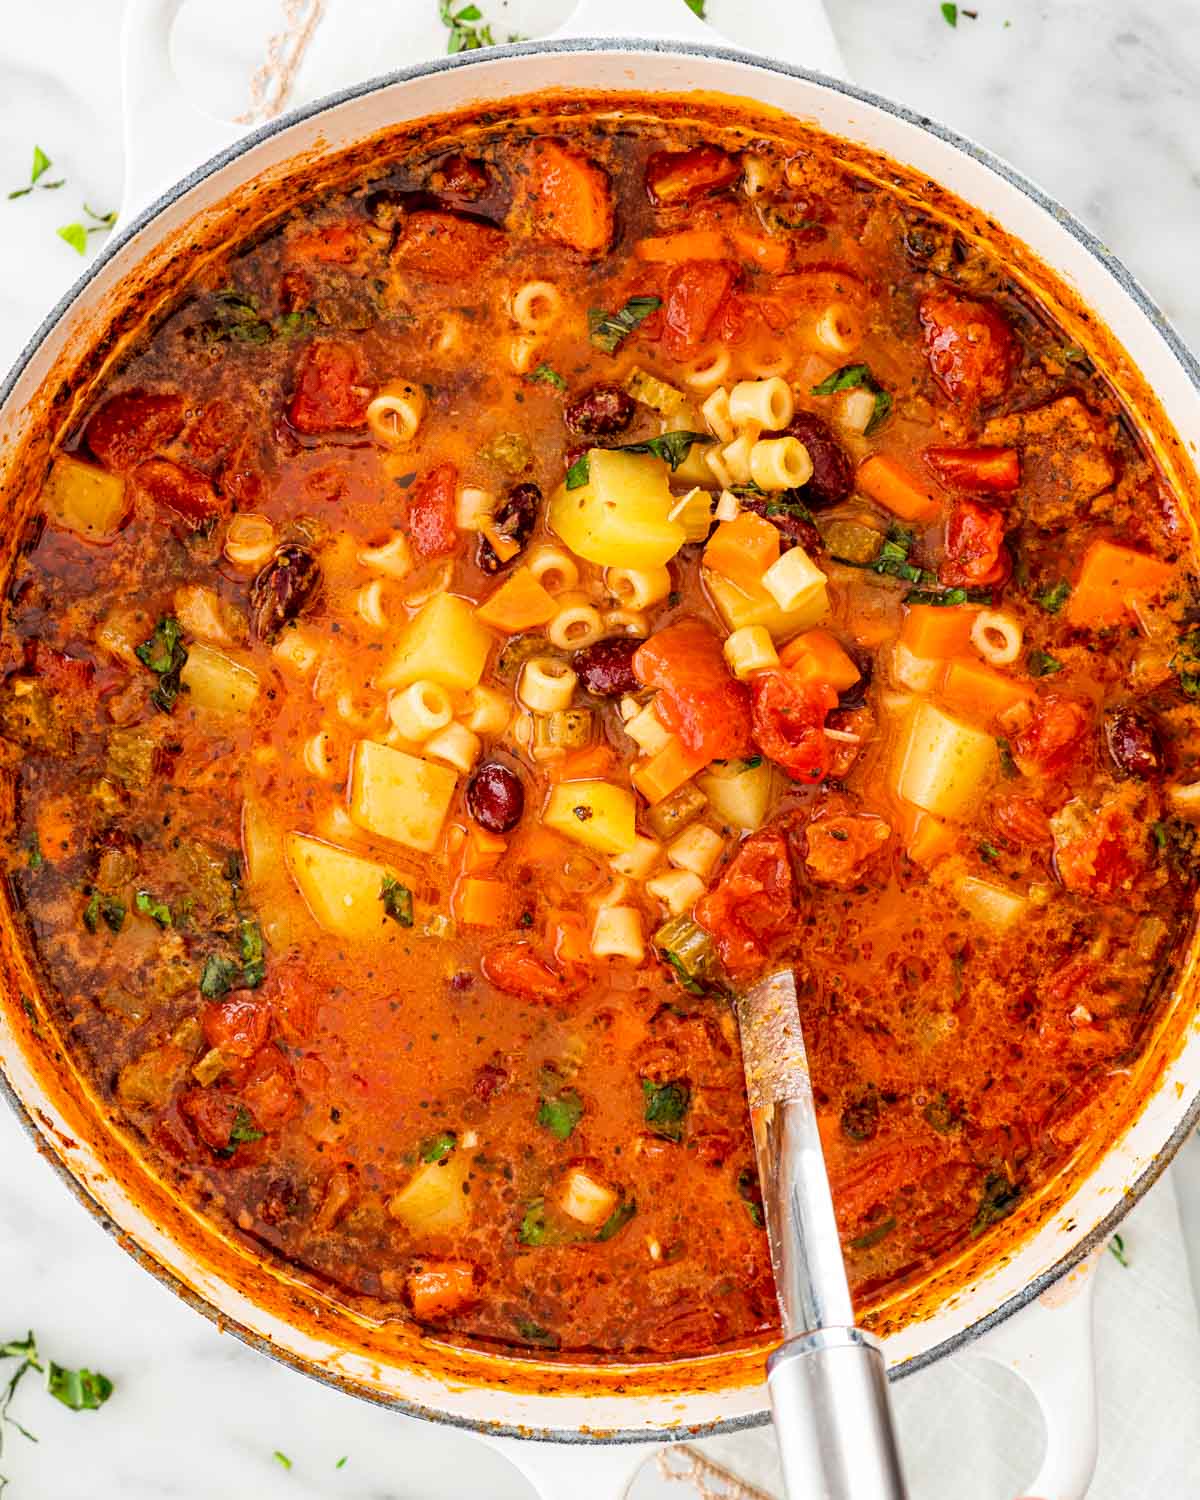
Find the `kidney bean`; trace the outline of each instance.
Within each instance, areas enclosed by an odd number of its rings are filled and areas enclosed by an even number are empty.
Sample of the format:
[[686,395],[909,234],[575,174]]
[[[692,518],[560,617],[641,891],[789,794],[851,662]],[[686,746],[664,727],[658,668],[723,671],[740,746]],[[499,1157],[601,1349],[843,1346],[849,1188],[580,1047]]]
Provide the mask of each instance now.
[[515,772],[497,761],[482,763],[473,774],[467,788],[467,807],[471,817],[488,833],[503,834],[514,828],[521,819],[524,809],[524,790],[522,782]]
[[800,491],[801,498],[810,509],[828,508],[845,500],[853,490],[854,470],[850,459],[826,422],[817,414],[797,410],[791,422],[781,435],[795,436],[806,447],[813,465],[813,474]]
[[[524,549],[534,528],[542,501],[542,495],[538,485],[531,483],[521,483],[510,490],[504,503],[494,515],[493,521],[498,534],[515,542],[520,550]],[[501,560],[488,537],[480,535],[476,558],[477,566],[486,574],[495,574],[515,560],[519,552],[510,558]]]
[[279,548],[269,563],[259,572],[250,585],[249,597],[255,633],[262,640],[271,641],[312,602],[320,586],[321,570],[316,558],[304,548],[294,544],[288,544]]
[[1141,779],[1156,779],[1164,774],[1165,760],[1160,732],[1152,717],[1141,709],[1126,705],[1106,713],[1104,724],[1104,739],[1109,756],[1117,769],[1125,775]]
[[642,641],[633,637],[615,637],[598,641],[577,651],[572,658],[572,666],[577,673],[585,690],[599,697],[614,697],[638,691],[640,685],[633,668],[633,658]]
[[632,397],[615,385],[601,383],[594,386],[588,391],[565,404],[564,419],[569,430],[581,436],[590,437],[611,435],[624,431],[629,425],[637,407]]

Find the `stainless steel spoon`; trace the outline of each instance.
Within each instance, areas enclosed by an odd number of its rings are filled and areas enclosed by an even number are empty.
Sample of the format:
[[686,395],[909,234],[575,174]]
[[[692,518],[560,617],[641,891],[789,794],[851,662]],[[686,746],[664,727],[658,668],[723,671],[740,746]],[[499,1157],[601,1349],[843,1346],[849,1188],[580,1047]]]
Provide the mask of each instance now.
[[780,971],[766,977],[738,999],[737,1009],[760,1184],[784,1338],[768,1361],[768,1385],[789,1500],[906,1500],[907,1495],[894,1428],[884,1362],[879,1343],[872,1335],[856,1327],[820,1139],[792,971]]

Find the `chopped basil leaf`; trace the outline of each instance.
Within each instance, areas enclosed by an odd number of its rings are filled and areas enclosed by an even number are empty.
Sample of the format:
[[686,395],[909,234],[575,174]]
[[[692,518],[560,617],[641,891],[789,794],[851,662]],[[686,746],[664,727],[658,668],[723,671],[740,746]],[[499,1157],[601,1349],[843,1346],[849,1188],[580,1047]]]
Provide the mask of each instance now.
[[1050,614],[1057,614],[1063,606],[1071,592],[1071,585],[1063,579],[1033,594],[1033,601]]
[[57,228],[56,234],[62,239],[81,256],[86,253],[87,245],[87,231],[83,225],[77,222]]
[[96,1410],[108,1400],[113,1390],[113,1382],[103,1375],[84,1368],[73,1370],[48,1361],[46,1373],[46,1384],[49,1394],[73,1411]]
[[985,1181],[972,1228],[972,1235],[977,1236],[994,1223],[998,1222],[1012,1212],[1021,1196],[1021,1185],[1013,1182],[1002,1172],[990,1173]]
[[87,233],[93,233],[112,228],[115,224],[117,216],[116,210],[103,214],[92,211],[85,201],[83,205],[84,212],[95,222],[95,228],[88,228]]
[[1000,857],[1000,852],[995,846],[988,842],[984,841],[977,846],[980,855],[987,863],[997,863]]
[[461,52],[496,45],[490,24],[477,27],[465,24],[482,20],[482,13],[475,4],[470,3],[458,10],[453,11],[453,0],[439,0],[439,13],[441,21],[448,29],[447,53],[451,55]]
[[1063,663],[1047,652],[1039,648],[1032,648],[1028,654],[1028,668],[1032,676],[1039,677],[1051,675],[1063,670]]
[[45,862],[44,857],[41,851],[38,836],[35,831],[26,845],[28,867],[35,871],[41,868]]
[[690,974],[682,959],[674,951],[664,950],[661,955],[663,959],[672,969],[675,973],[679,983],[688,993],[699,996],[705,993],[703,985]]
[[593,345],[611,356],[632,332],[652,313],[662,306],[662,299],[656,295],[631,297],[619,311],[610,314],[594,308],[588,314],[590,338]]
[[568,491],[584,486],[589,482],[590,474],[589,454],[585,452],[571,464],[566,473],[565,486]]
[[240,965],[230,958],[211,953],[206,959],[202,970],[199,986],[201,994],[208,998],[219,998],[237,986],[242,972]]
[[152,636],[135,650],[136,657],[160,679],[151,696],[151,701],[161,712],[171,713],[180,692],[180,673],[188,658],[182,643],[183,629],[178,620],[165,615],[159,621]]
[[615,1236],[635,1215],[637,1211],[636,1203],[633,1199],[619,1204],[598,1231],[595,1237],[597,1241],[606,1242]]
[[706,0],[684,0],[690,10],[700,19],[706,19],[705,12],[705,8]]
[[36,184],[52,164],[51,160],[37,144],[34,145],[30,181],[31,185]]
[[957,607],[968,603],[989,606],[994,602],[991,590],[957,587],[946,589],[914,589],[905,594],[902,601],[905,604],[918,604],[939,607]]
[[[715,440],[711,435],[691,431],[678,430],[666,432],[656,437],[617,446],[610,450],[638,454],[650,454],[668,463],[673,473],[685,459],[694,443],[710,443]],[[568,488],[574,487],[568,483]]]
[[61,179],[51,182],[41,182],[40,180],[53,163],[40,147],[35,144],[33,151],[31,172],[28,184],[11,191],[6,195],[10,201],[30,194],[36,185],[43,190],[52,190],[60,188],[64,185],[65,179]]
[[451,1131],[441,1131],[422,1142],[419,1148],[419,1154],[422,1161],[431,1164],[445,1162],[457,1147],[457,1134]]
[[843,366],[810,390],[813,395],[828,396],[847,389],[864,388],[876,397],[871,417],[864,431],[864,436],[870,436],[880,427],[890,413],[893,402],[892,395],[880,385],[866,364]]
[[[961,1119],[944,1093],[939,1093],[929,1100],[923,1112],[923,1118],[938,1134],[948,1134],[961,1127]],[[955,955],[961,971],[962,955]]]
[[527,378],[533,382],[540,382],[548,384],[559,390],[567,390],[567,381],[547,363],[541,362]]
[[1108,1247],[1114,1257],[1122,1267],[1128,1268],[1130,1263],[1125,1253],[1125,1244],[1122,1236],[1118,1233],[1113,1235]]
[[947,23],[953,28],[957,28],[958,12],[958,7],[956,3],[951,3],[951,0],[946,0],[940,7],[942,16]]
[[124,924],[127,910],[126,906],[120,901],[93,891],[84,910],[83,917],[84,924],[89,932],[96,933],[101,919],[115,933],[120,932]]
[[229,1141],[230,1148],[235,1148],[240,1145],[253,1143],[263,1138],[264,1132],[255,1127],[249,1110],[243,1106],[238,1106],[230,1132]]
[[528,1342],[548,1347],[557,1347],[559,1340],[557,1335],[531,1319],[519,1316],[513,1323],[520,1336]]
[[265,956],[261,929],[256,921],[242,918],[240,925],[240,942],[243,965],[243,983],[248,988],[257,988],[262,982],[265,976]]
[[524,1245],[537,1246],[553,1243],[555,1237],[553,1231],[546,1222],[544,1199],[539,1197],[530,1202],[523,1217],[518,1234],[519,1242]]
[[160,927],[165,928],[172,925],[172,914],[168,904],[152,896],[148,891],[140,890],[135,894],[135,906],[138,912],[152,918]]
[[897,1226],[897,1220],[893,1217],[883,1220],[861,1235],[850,1241],[850,1249],[862,1251],[872,1248],[882,1242]]
[[560,1141],[565,1141],[572,1133],[583,1116],[583,1101],[576,1091],[568,1089],[554,1095],[544,1097],[539,1107],[536,1121]]
[[385,876],[381,891],[381,897],[386,915],[394,920],[402,927],[412,928],[414,919],[412,890],[390,876]]
[[690,1088],[684,1081],[673,1081],[659,1085],[647,1079],[642,1084],[644,1099],[644,1119],[654,1133],[674,1141],[680,1140],[682,1135],[682,1123],[690,1101]]
[[348,1461],[348,1456],[344,1456],[339,1459],[335,1465],[335,1469],[339,1470],[345,1467]]
[[[844,565],[861,568],[879,575],[893,577],[906,582],[921,584],[936,583],[936,574],[920,567],[910,561],[910,552],[915,543],[915,536],[909,529],[893,524],[872,560],[863,562],[855,561],[846,557],[834,555],[834,560]],[[911,595],[907,595],[904,602],[912,602]]]
[[273,1459],[286,1470],[290,1471],[293,1466],[292,1460],[281,1451],[275,1450],[272,1455]]
[[739,1172],[736,1181],[737,1194],[745,1206],[753,1224],[759,1228],[764,1228],[765,1216],[760,1184],[757,1172],[750,1168],[742,1168]]

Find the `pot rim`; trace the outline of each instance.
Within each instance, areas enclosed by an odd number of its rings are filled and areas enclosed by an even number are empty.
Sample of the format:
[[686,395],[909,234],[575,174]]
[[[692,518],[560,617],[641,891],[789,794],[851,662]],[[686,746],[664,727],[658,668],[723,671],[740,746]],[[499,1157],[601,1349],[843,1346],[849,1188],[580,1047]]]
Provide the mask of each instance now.
[[[151,202],[105,246],[36,328],[0,385],[0,407],[4,406],[34,356],[98,274],[168,207],[220,170],[265,141],[341,105],[416,79],[532,55],[624,52],[694,56],[776,74],[840,94],[881,111],[970,158],[1014,188],[1063,229],[1108,273],[1157,333],[1200,397],[1200,363],[1125,264],[1068,210],[1007,161],[945,125],[873,91],[823,73],[728,46],[657,38],[588,37],[544,39],[475,50],[404,67],[338,90],[262,124],[186,174]],[[1107,1241],[1123,1218],[1159,1178],[1183,1142],[1200,1124],[1200,1096],[1197,1092],[1166,1141],[1110,1211],[1053,1264],[992,1311],[889,1371],[889,1379],[900,1379],[958,1351],[1030,1303]],[[649,1430],[636,1428],[600,1433],[576,1429],[530,1429],[449,1413],[418,1401],[357,1389],[352,1394],[408,1416],[490,1435],[562,1444],[589,1445],[684,1441],[742,1431],[770,1423],[769,1409],[699,1425]],[[128,1237],[90,1190],[52,1153],[49,1163],[97,1222],[148,1272],[221,1330],[233,1334],[245,1344],[326,1385],[341,1389],[343,1380],[248,1328],[192,1289]],[[1,1069],[0,1090],[35,1145],[43,1140],[43,1133]]]

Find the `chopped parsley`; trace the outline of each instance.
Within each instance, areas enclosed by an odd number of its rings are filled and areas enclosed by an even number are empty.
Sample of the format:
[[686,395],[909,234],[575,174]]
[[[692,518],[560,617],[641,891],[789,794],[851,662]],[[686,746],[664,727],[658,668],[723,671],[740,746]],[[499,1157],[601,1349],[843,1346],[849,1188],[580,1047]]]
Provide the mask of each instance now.
[[231,1153],[240,1145],[253,1143],[263,1138],[264,1132],[256,1128],[253,1123],[253,1118],[246,1106],[237,1106],[229,1137],[229,1149]]
[[644,1101],[644,1119],[654,1133],[670,1140],[680,1141],[683,1131],[683,1121],[690,1102],[690,1088],[684,1081],[672,1081],[659,1085],[647,1079],[642,1082]]
[[1002,1172],[990,1173],[985,1181],[971,1231],[973,1236],[977,1236],[989,1227],[1006,1217],[1012,1212],[1020,1198],[1022,1190],[1020,1184],[1014,1183]]
[[590,474],[589,454],[585,452],[570,465],[566,473],[565,486],[568,491],[584,486],[589,482]]
[[856,364],[842,367],[810,390],[814,396],[829,396],[848,389],[864,388],[876,397],[871,417],[864,431],[864,436],[871,436],[889,416],[893,403],[892,395],[879,384],[866,364]]
[[606,1242],[614,1237],[636,1214],[637,1210],[636,1200],[627,1200],[619,1204],[600,1228],[595,1237],[597,1241]]
[[1041,677],[1055,674],[1063,670],[1063,663],[1052,655],[1041,648],[1032,648],[1028,654],[1027,662],[1030,674],[1035,677]]
[[662,306],[662,298],[652,295],[631,297],[616,313],[607,313],[601,309],[590,309],[588,316],[590,339],[595,347],[610,355],[614,354],[627,337],[652,313]]
[[158,676],[159,680],[151,695],[151,701],[159,711],[170,714],[176,702],[180,691],[180,673],[189,656],[182,643],[183,629],[179,622],[171,616],[164,616],[159,621],[152,635],[142,644],[135,648],[135,654],[141,663]]
[[548,384],[559,390],[567,390],[567,381],[546,362],[541,362],[527,377],[528,381]]
[[150,917],[162,928],[170,927],[172,923],[172,914],[168,904],[154,897],[148,891],[140,890],[135,893],[135,905],[137,912]]
[[524,1245],[537,1247],[543,1245],[553,1243],[555,1237],[553,1231],[546,1221],[544,1199],[540,1197],[531,1201],[527,1207],[518,1232],[519,1242]]
[[581,1120],[584,1110],[582,1098],[574,1089],[567,1089],[542,1098],[537,1115],[537,1123],[547,1130],[559,1141],[566,1141]]
[[86,928],[91,934],[97,932],[101,919],[114,934],[120,932],[124,924],[127,911],[125,904],[115,898],[93,891],[83,912],[83,921]]
[[495,45],[495,39],[489,24],[477,26],[468,23],[483,21],[482,13],[477,5],[470,3],[455,11],[453,7],[453,0],[439,0],[439,13],[442,23],[448,28],[447,51],[449,55]]
[[457,1134],[451,1131],[441,1131],[422,1142],[419,1148],[419,1154],[422,1161],[429,1164],[439,1164],[447,1160],[453,1153],[457,1146]]
[[1057,614],[1062,608],[1071,593],[1071,585],[1064,580],[1060,580],[1033,594],[1033,601],[1041,608],[1051,614]]
[[1177,674],[1181,691],[1189,698],[1200,698],[1200,627],[1194,627],[1186,632],[1179,640],[1176,652],[1169,664],[1171,669]]
[[414,921],[413,894],[407,886],[390,876],[385,876],[380,895],[386,916],[397,922],[402,927],[411,928]]

